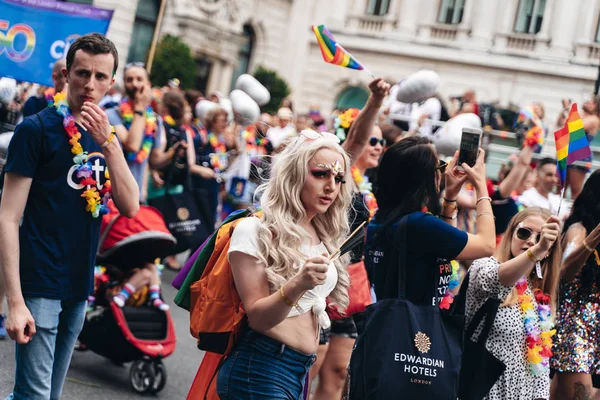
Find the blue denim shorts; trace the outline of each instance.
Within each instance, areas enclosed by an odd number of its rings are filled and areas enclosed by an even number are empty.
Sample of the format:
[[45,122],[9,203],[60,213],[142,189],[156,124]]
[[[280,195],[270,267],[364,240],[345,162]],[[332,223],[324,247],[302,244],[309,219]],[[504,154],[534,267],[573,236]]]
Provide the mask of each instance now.
[[257,400],[271,400],[275,399],[296,400],[302,398],[306,374],[316,359],[316,354],[306,354],[293,349],[278,341],[261,334],[253,330],[249,330],[220,368],[217,379],[217,391],[221,400],[246,400],[251,398]]

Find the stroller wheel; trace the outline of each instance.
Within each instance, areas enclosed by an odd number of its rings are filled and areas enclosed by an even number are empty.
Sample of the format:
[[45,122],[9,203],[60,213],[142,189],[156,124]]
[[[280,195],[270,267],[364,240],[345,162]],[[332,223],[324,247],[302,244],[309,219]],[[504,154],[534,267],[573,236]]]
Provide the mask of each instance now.
[[156,375],[155,370],[151,362],[145,358],[141,360],[137,360],[133,362],[130,368],[130,381],[132,386],[135,391],[141,394],[152,392],[153,387],[155,386],[155,377]]
[[154,373],[155,371],[154,383],[151,389],[150,388],[150,393],[157,393],[161,391],[164,387],[166,383],[167,377],[166,369],[164,365],[161,361],[156,361],[153,363]]

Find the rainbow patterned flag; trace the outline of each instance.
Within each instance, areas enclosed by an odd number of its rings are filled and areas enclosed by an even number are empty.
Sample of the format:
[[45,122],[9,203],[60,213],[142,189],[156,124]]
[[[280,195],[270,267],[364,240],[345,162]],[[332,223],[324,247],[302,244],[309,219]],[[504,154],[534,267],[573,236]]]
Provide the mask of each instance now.
[[364,66],[346,50],[336,42],[332,35],[324,25],[314,26],[311,28],[313,29],[321,50],[323,58],[326,62],[348,68],[358,70],[363,70]]
[[577,105],[573,103],[566,122],[563,128],[555,132],[555,140],[557,155],[558,170],[563,184],[565,183],[567,166],[575,162],[591,156],[591,150],[586,135],[583,122],[577,110]]

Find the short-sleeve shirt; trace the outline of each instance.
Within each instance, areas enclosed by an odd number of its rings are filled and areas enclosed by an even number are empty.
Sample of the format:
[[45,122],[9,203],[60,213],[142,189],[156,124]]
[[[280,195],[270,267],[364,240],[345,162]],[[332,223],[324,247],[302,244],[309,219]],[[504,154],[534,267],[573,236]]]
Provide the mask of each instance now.
[[[399,221],[389,225],[385,228],[385,232],[381,232],[383,223],[377,220],[377,216],[372,220],[368,227],[365,249],[365,262],[370,281],[374,288],[377,300],[397,297],[399,277],[398,246],[406,246],[406,290],[405,297],[416,304],[429,305],[437,305],[446,292],[452,273],[450,261],[460,254],[466,245],[468,238],[466,233],[450,225],[433,215],[421,212],[415,212],[408,215],[406,243],[396,243],[396,232],[398,228]],[[379,232],[378,238],[374,241],[374,236]]]
[[[85,210],[86,203],[81,194],[84,188],[79,184],[67,135],[62,124],[63,119],[52,106],[27,118],[16,128],[9,146],[5,171],[31,178],[32,182],[19,233],[20,255],[20,276],[23,296],[67,300],[86,300],[93,287],[93,271],[99,239],[101,218],[93,218],[90,212]],[[100,147],[87,132],[80,128],[81,137],[80,144],[88,154],[94,177],[100,191],[105,183],[106,163]]]
[[[140,195],[141,197],[141,192],[144,185],[144,172],[148,163],[148,157],[141,163],[127,159],[127,163],[133,176],[134,176],[140,190]],[[118,106],[106,110],[109,121],[112,126],[124,125],[124,123]],[[157,115],[156,130],[152,148],[153,150],[161,147],[161,136],[159,133],[159,129],[162,125],[161,120]]]

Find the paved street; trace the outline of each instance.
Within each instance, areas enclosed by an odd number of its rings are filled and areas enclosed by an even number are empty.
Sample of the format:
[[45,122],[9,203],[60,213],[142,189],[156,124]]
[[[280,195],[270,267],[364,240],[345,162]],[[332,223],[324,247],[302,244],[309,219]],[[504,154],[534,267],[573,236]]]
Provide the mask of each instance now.
[[[138,399],[144,397],[134,392],[130,385],[129,378],[129,363],[122,367],[113,365],[110,361],[91,352],[75,352],[64,388],[62,399],[69,400],[122,399]],[[194,339],[189,333],[189,313],[173,305],[173,301],[176,291],[170,284],[175,274],[165,270],[162,288],[165,299],[170,305],[177,335],[177,349],[171,356],[164,360],[168,375],[166,387],[154,398],[163,399],[185,399],[201,360],[202,353],[196,348]],[[4,398],[11,390],[13,386],[14,362],[14,341],[0,341],[0,399]]]

